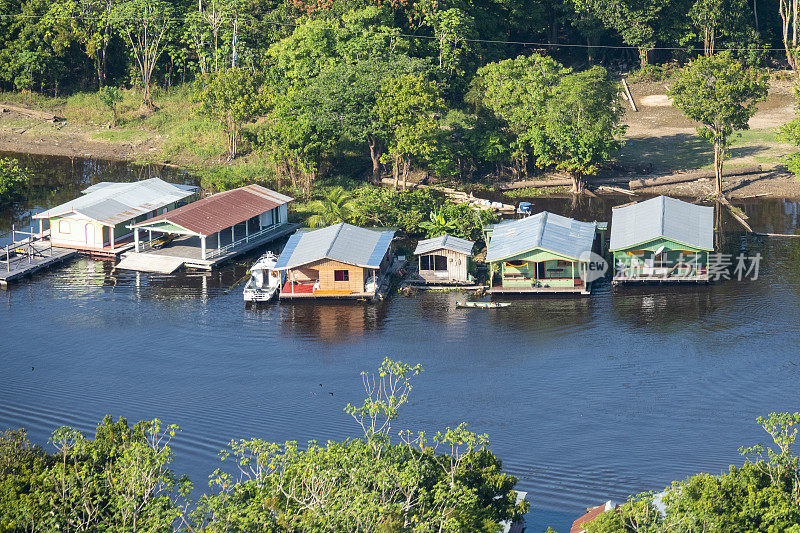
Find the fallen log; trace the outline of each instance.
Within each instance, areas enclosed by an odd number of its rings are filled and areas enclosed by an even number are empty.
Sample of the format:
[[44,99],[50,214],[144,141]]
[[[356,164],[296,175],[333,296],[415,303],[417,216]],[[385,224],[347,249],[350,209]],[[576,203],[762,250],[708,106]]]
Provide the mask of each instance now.
[[512,190],[526,188],[530,187],[535,188],[555,187],[572,186],[572,179],[552,179],[550,180],[527,180],[514,182],[504,183],[497,186],[498,190]]
[[10,111],[14,112],[49,122],[56,122],[64,120],[52,113],[25,108],[3,104],[0,107],[4,111],[2,112]]
[[599,192],[610,192],[632,196],[636,196],[636,193],[629,190],[618,187],[602,185],[595,189]]
[[625,94],[630,104],[633,111],[638,113],[638,109],[633,98],[626,80],[624,77],[621,81],[624,90],[624,94]]
[[[629,188],[632,190],[648,187],[673,184],[694,181],[701,179],[712,179],[716,176],[713,170],[697,170],[684,173],[670,175],[651,178],[642,178],[629,181]],[[760,165],[745,167],[727,170],[723,171],[723,177],[737,176],[760,173],[762,169]]]

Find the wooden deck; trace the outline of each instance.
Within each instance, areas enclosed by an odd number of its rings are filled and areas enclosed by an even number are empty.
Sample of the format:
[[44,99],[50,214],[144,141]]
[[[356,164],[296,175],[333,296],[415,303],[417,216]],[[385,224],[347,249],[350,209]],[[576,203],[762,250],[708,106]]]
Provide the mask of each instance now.
[[567,287],[535,287],[525,288],[494,286],[487,290],[490,294],[495,294],[522,295],[529,294],[562,294],[585,295],[590,295],[591,291],[591,283],[589,286]]
[[[241,243],[210,259],[202,259],[201,243],[198,237],[183,237],[177,238],[168,245],[159,249],[152,249],[142,252],[127,252],[117,268],[165,273],[164,268],[177,264],[171,271],[176,270],[182,266],[204,270],[211,270],[223,263],[235,257],[260,247],[272,241],[295,232],[300,225],[295,223],[290,223],[278,227],[271,231],[249,241]],[[126,265],[127,258],[135,255],[137,257]],[[208,249],[207,254],[212,253],[215,249]],[[152,264],[152,269],[148,269],[148,264]],[[134,264],[136,268],[129,266]]]
[[6,264],[6,250],[0,251],[0,257],[3,261],[0,265],[0,288],[6,288],[8,284],[21,278],[50,267],[72,258],[78,254],[77,250],[49,246],[38,241],[32,245],[31,253],[10,253],[10,262]]

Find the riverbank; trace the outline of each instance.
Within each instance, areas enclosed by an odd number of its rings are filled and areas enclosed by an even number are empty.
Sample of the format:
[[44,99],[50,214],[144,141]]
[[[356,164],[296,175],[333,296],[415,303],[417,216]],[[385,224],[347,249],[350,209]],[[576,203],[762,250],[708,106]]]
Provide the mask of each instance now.
[[[44,120],[12,110],[0,113],[0,151],[156,163],[195,170],[209,180],[236,186],[248,180],[268,180],[273,176],[272,167],[258,154],[248,154],[230,162],[225,158],[225,134],[218,123],[196,115],[192,108],[190,87],[181,85],[157,96],[158,110],[150,111],[140,105],[138,91],[123,91],[117,127],[110,127],[113,113],[101,104],[96,94],[86,93],[63,98],[51,98],[13,93],[0,93],[0,108],[5,104],[45,111],[63,119],[54,121]],[[666,94],[670,81],[632,83],[630,89],[639,109],[636,113],[627,107],[624,121],[628,126],[625,147],[601,178],[602,182],[626,187],[629,179],[711,168],[713,160],[712,146],[698,136],[694,124],[685,118],[680,110],[673,108]],[[774,79],[767,99],[750,122],[751,128],[734,141],[724,167],[729,170],[757,164],[765,170],[760,174],[726,179],[726,195],[735,199],[759,197],[800,199],[800,181],[785,168],[785,157],[797,149],[778,138],[778,128],[794,116],[796,102],[791,81]],[[708,180],[641,189],[642,193],[701,198],[713,192],[713,182]]]

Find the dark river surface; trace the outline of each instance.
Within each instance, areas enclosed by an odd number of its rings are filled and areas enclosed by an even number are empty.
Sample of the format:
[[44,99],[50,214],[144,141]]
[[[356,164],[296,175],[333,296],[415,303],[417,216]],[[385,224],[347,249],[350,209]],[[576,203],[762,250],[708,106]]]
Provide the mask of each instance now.
[[[717,282],[708,286],[615,288],[604,283],[590,297],[518,299],[508,309],[484,310],[456,309],[460,293],[422,293],[412,296],[395,295],[383,303],[283,303],[251,308],[243,304],[240,284],[255,256],[238,260],[215,272],[163,276],[114,271],[112,263],[81,258],[0,291],[0,429],[25,426],[35,442],[43,444],[56,426],[71,425],[90,434],[106,413],[135,420],[159,418],[184,429],[175,442],[175,471],[188,474],[199,490],[205,490],[207,477],[219,464],[217,453],[231,438],[258,437],[275,441],[345,439],[360,429],[342,408],[363,398],[359,371],[375,369],[386,356],[425,366],[399,421],[402,428],[435,430],[467,421],[473,430],[489,434],[493,448],[533,503],[527,531],[541,532],[548,524],[563,532],[586,507],[663,486],[698,471],[718,472],[740,461],[737,448],[764,440],[755,418],[768,412],[800,409],[800,239],[747,237],[726,217],[721,241],[725,250],[763,255],[758,280]],[[191,179],[174,171],[96,161],[25,157],[37,174],[26,202],[0,213],[0,233],[25,222],[28,212],[69,200],[90,182],[160,176],[175,180]],[[742,205],[756,231],[791,233],[798,228],[798,203],[764,200]],[[612,202],[587,198],[578,206],[567,200],[534,200],[534,206],[585,220],[609,220]]]

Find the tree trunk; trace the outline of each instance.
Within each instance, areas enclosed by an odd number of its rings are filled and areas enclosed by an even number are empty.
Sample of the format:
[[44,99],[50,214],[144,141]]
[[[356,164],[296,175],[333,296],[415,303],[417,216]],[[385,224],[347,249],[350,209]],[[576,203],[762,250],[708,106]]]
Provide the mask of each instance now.
[[639,49],[640,61],[640,69],[644,69],[648,63],[648,60],[649,48],[645,47],[640,47]]
[[394,183],[394,189],[397,190],[399,185],[399,158],[396,154],[394,157],[393,171]]
[[724,152],[721,142],[715,142],[714,147],[714,157],[715,179],[715,195],[719,197],[722,195],[722,175]]
[[380,183],[381,176],[380,163],[380,158],[381,152],[376,138],[368,135],[367,140],[370,150],[370,155],[372,163],[372,180],[374,184]]
[[406,190],[407,186],[407,180],[409,172],[409,162],[408,158],[404,158],[403,161],[403,190]]
[[582,176],[576,173],[571,173],[570,175],[572,182],[572,187],[571,192],[575,194],[582,195],[585,191],[585,182]]

